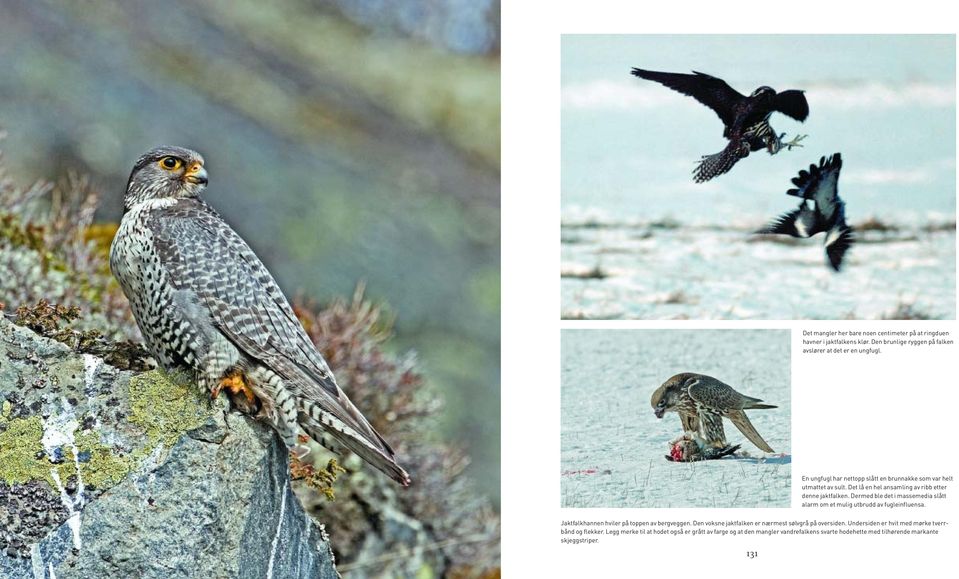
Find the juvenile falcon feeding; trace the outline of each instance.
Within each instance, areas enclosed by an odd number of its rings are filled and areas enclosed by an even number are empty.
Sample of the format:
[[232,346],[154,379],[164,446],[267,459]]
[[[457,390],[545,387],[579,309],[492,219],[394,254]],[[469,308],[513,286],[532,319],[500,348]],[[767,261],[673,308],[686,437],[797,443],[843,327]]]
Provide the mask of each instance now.
[[345,447],[404,486],[411,482],[408,473],[396,463],[393,450],[339,388],[329,367],[308,336],[271,274],[243,239],[200,197],[208,178],[202,155],[180,147],[160,147],[143,154],[134,166],[126,188],[123,219],[110,248],[110,266],[128,300],[147,347],[156,360],[167,370],[188,369],[196,374],[199,384],[215,398],[225,388],[244,411],[255,413],[273,425],[289,448],[296,447],[300,429],[332,451]]
[[[842,164],[841,154],[837,153],[827,158],[822,156],[818,165],[811,164],[808,171],[802,170],[791,180],[795,187],[787,190],[786,194],[802,198],[798,208],[781,216],[762,229],[758,230],[756,234],[782,234],[800,238],[808,238],[825,231],[824,247],[828,264],[837,272],[841,269],[844,255],[855,241],[854,229],[845,222],[845,204],[838,195],[838,180]],[[813,203],[812,207],[808,205],[809,200]]]
[[694,171],[694,182],[701,183],[727,172],[740,160],[751,152],[766,148],[770,155],[778,153],[782,148],[803,147],[800,143],[806,135],[798,135],[790,142],[783,142],[784,133],[778,136],[769,124],[769,118],[773,112],[779,112],[802,122],[808,117],[809,107],[802,90],[789,90],[778,92],[767,86],[760,86],[747,97],[734,89],[721,79],[696,71],[692,74],[659,72],[633,68],[631,74],[640,78],[653,81],[693,98],[712,109],[724,124],[723,136],[730,141],[721,152],[703,157]]
[[744,412],[747,409],[773,409],[777,406],[762,403],[760,399],[743,395],[728,385],[712,377],[694,373],[681,373],[670,378],[652,393],[651,405],[657,418],[662,418],[666,412],[675,412],[679,414],[684,432],[692,433],[704,440],[706,445],[714,448],[716,452],[721,452],[728,447],[721,418],[728,418],[755,446],[768,453],[775,452],[758,433]]

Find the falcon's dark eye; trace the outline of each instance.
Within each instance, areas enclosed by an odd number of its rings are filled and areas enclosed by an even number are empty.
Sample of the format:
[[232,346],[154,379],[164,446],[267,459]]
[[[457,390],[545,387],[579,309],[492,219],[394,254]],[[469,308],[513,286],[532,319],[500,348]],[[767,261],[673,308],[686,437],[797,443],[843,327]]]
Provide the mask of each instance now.
[[171,156],[167,156],[160,159],[159,163],[161,167],[167,170],[171,171],[179,169],[183,163],[179,158]]

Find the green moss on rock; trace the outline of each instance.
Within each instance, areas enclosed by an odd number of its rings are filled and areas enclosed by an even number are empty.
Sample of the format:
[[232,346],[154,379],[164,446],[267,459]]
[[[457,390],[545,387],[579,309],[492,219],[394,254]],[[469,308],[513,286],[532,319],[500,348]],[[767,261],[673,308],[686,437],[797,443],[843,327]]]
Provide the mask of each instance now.
[[41,419],[36,416],[25,418],[8,420],[5,416],[9,415],[8,402],[5,406],[4,415],[0,416],[0,423],[5,427],[0,434],[0,479],[9,484],[25,483],[34,480],[46,480],[52,484],[52,478],[49,472],[50,466],[46,460],[36,458],[44,451],[41,442],[43,431],[43,425]]
[[[98,433],[94,431],[80,432],[76,434],[76,445],[81,455],[89,453],[89,459],[80,463],[81,475],[85,485],[104,490],[118,483],[134,468],[142,461],[141,453],[137,452],[127,455],[118,455],[115,450],[101,443]],[[76,471],[67,469],[66,475]],[[62,481],[64,472],[59,473]],[[70,460],[71,467],[73,463],[71,455]]]
[[[73,430],[75,444],[78,455],[83,457],[79,464],[80,475],[85,485],[104,490],[121,481],[131,470],[136,468],[159,444],[169,449],[185,432],[203,425],[213,414],[212,408],[191,385],[179,382],[161,371],[156,370],[133,377],[129,382],[131,407],[130,422],[144,431],[146,443],[127,454],[119,454],[115,448],[102,443],[98,431]],[[57,487],[53,474],[54,470],[62,483],[77,473],[77,461],[71,448],[63,448],[62,462],[54,464],[45,454],[43,445],[44,423],[39,416],[11,419],[12,405],[6,400],[0,408],[0,479],[8,484],[23,484],[32,481],[45,481],[56,491]]]
[[[56,471],[61,483],[77,473],[76,459],[70,448],[63,448],[64,454],[62,462],[52,463],[46,455],[42,443],[44,428],[42,419],[37,416],[10,420],[5,417],[9,415],[8,402],[0,419],[0,423],[6,427],[0,434],[0,480],[8,484],[23,484],[33,481],[44,481],[57,491],[57,486],[52,473]],[[79,455],[85,458],[80,463],[80,475],[85,485],[105,489],[119,482],[139,459],[136,453],[129,456],[118,456],[111,447],[102,444],[96,432],[75,432],[75,444]]]
[[144,430],[149,440],[150,451],[159,443],[168,448],[174,444],[182,434],[203,424],[213,415],[212,407],[191,384],[182,382],[158,369],[134,376],[129,383],[131,411],[130,421]]

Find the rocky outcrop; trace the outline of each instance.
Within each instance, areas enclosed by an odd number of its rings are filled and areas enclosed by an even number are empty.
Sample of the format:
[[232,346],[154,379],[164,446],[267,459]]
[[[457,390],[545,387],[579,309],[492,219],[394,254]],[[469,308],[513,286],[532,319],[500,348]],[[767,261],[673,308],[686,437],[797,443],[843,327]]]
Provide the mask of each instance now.
[[330,546],[322,527],[306,514],[290,487],[286,451],[268,427],[228,410],[225,404],[210,404],[191,387],[157,370],[139,374],[119,370],[91,354],[78,354],[66,346],[11,323],[0,317],[0,578],[187,577],[337,577]]

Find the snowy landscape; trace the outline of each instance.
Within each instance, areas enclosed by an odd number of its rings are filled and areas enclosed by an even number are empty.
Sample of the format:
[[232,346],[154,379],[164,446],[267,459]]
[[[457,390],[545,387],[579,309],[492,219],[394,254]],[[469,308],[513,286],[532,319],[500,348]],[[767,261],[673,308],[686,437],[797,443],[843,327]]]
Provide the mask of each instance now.
[[760,236],[750,233],[764,223],[757,219],[752,227],[684,224],[668,220],[644,223],[585,221],[564,223],[562,230],[562,317],[568,319],[804,319],[955,319],[955,274],[956,242],[954,222],[907,225],[853,223],[858,235],[842,272],[836,273],[827,267],[821,238],[798,240],[783,236]]
[[[791,451],[790,338],[786,330],[562,330],[561,507],[790,507]],[[737,457],[683,464],[666,460],[670,442],[683,433],[679,417],[672,412],[657,420],[649,403],[652,392],[670,376],[686,371],[706,374],[722,380],[744,395],[760,398],[779,408],[747,411],[748,418],[777,454],[764,456],[727,420],[723,421],[728,443],[743,445]]]
[[[952,36],[822,36],[809,43],[801,36],[753,36],[733,41],[723,36],[611,36],[579,35],[563,37],[562,96],[561,317],[568,319],[952,319],[956,318],[955,42]],[[769,156],[764,150],[751,153],[728,173],[698,185],[690,175],[701,155],[716,153],[725,146],[722,124],[713,111],[687,96],[629,74],[632,66],[671,72],[703,71],[721,78],[745,95],[760,85],[805,91],[811,113],[803,124],[776,112],[768,122],[787,139],[807,133],[802,147]],[[800,170],[838,151],[844,160],[837,187],[857,237],[839,274],[826,266],[822,234],[808,240],[751,234],[797,204],[785,193]]]

